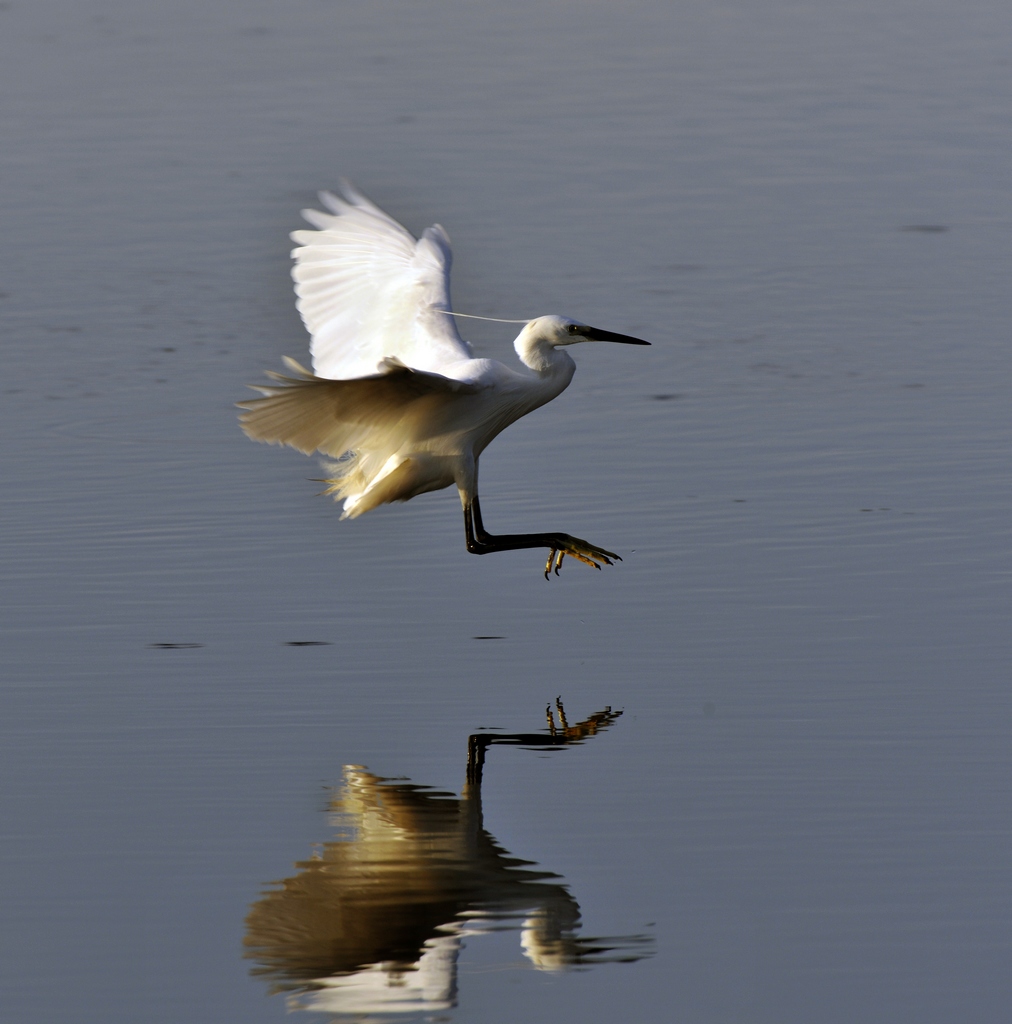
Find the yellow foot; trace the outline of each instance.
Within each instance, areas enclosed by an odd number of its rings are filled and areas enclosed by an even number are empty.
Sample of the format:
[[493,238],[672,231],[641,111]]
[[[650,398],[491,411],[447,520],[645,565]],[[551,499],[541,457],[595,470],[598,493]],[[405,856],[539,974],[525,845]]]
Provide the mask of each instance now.
[[620,556],[614,553],[590,544],[583,540],[566,535],[561,535],[559,546],[551,548],[544,572],[545,578],[549,579],[552,571],[558,576],[563,559],[567,555],[580,561],[587,565],[600,570],[603,564],[610,565],[622,560]]

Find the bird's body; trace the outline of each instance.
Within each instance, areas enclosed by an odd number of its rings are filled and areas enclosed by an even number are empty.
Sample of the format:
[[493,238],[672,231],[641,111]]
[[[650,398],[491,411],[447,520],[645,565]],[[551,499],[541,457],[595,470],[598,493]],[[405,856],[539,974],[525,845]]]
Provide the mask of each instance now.
[[593,339],[648,344],[553,315],[528,321],[514,343],[524,369],[513,369],[493,359],[476,358],[456,329],[449,303],[450,248],[447,236],[439,225],[427,229],[418,242],[399,224],[347,184],[344,199],[320,193],[331,214],[310,210],[303,214],[318,230],[293,232],[297,305],[310,334],[313,373],[287,359],[290,376],[268,372],[277,384],[258,388],[266,397],[243,403],[242,429],[255,440],[289,445],[307,454],[318,452],[339,460],[327,491],[343,502],[343,518],[353,518],[381,505],[456,484],[464,510],[468,550],[476,553],[524,547],[549,547],[548,568],[558,568],[565,553],[598,567],[618,556],[562,533],[494,537],[483,530],[477,492],[478,458],[492,439],[510,424],[559,395],[571,382],[576,365],[562,346]]

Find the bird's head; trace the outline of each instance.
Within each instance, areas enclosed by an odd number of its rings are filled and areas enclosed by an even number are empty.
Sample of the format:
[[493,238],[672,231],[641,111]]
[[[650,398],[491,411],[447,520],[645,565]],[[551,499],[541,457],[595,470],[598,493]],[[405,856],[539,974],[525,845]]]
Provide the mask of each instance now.
[[522,361],[528,366],[543,374],[553,365],[559,365],[559,360],[572,367],[572,361],[561,353],[554,354],[556,348],[589,341],[605,341],[643,346],[651,343],[639,339],[596,328],[562,316],[550,315],[537,318],[528,322],[516,339],[514,346]]
[[628,336],[592,327],[572,319],[556,315],[548,315],[529,321],[521,333],[520,337],[536,338],[554,347],[589,341],[604,341],[636,345],[649,345],[649,342]]

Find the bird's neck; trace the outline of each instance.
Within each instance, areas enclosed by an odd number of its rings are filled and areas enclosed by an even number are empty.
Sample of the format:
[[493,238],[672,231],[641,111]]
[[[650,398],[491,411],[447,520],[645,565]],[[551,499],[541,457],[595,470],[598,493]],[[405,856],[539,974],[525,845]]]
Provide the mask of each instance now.
[[514,344],[515,349],[522,362],[541,377],[557,378],[563,377],[567,386],[575,371],[575,363],[564,349],[556,347],[543,338],[528,335],[523,331]]

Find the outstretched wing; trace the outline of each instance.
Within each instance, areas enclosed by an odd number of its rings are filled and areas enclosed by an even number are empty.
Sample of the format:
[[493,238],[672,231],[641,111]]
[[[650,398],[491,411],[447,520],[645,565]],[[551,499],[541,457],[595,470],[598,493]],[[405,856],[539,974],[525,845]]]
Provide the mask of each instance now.
[[288,445],[308,455],[316,451],[338,458],[351,451],[386,450],[392,440],[391,452],[406,443],[434,436],[454,427],[454,408],[464,396],[476,394],[482,388],[435,374],[413,370],[392,359],[384,361],[378,374],[349,380],[320,378],[286,357],[291,376],[267,371],[276,384],[256,387],[265,397],[240,403],[242,429],[252,440]]
[[318,230],[298,230],[290,236],[300,246],[291,253],[296,262],[293,271],[299,312],[312,337],[311,352],[316,376],[333,379],[352,379],[377,374],[384,359],[393,358],[410,368],[439,373],[448,364],[473,357],[469,346],[460,338],[452,317],[441,311],[450,309],[449,280],[451,253],[448,236],[439,225],[428,228],[418,242],[400,225],[347,183],[342,181],[343,199],[328,192],[319,193],[321,201],[331,213],[304,209],[303,217]]

